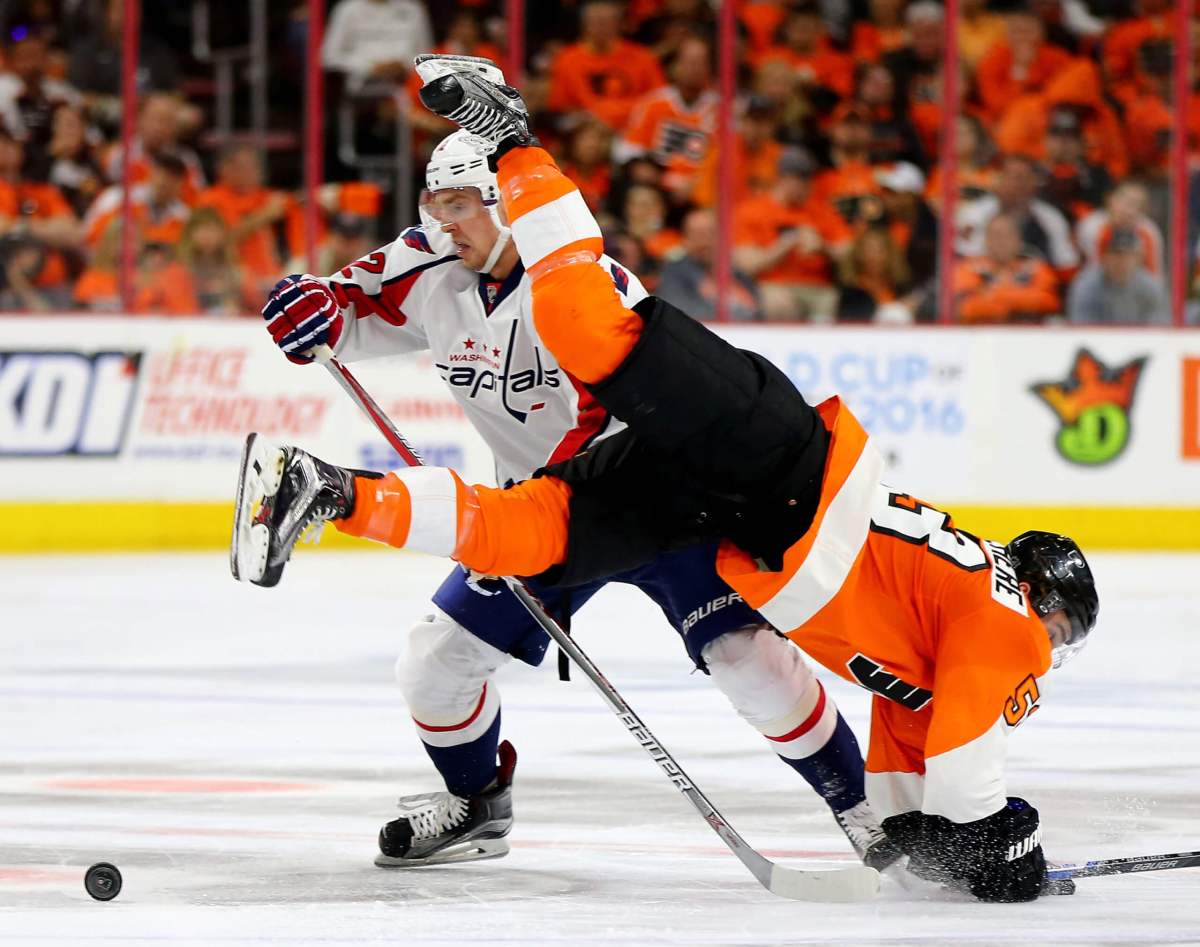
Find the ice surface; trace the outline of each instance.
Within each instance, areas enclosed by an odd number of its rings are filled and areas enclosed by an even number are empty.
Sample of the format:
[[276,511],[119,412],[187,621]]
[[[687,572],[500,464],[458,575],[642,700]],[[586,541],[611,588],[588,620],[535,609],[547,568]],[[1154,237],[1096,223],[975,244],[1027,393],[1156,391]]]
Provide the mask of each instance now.
[[[879,901],[864,905],[805,904],[776,899],[757,885],[633,741],[583,679],[559,684],[552,659],[536,670],[519,665],[501,672],[505,732],[520,750],[512,855],[495,861],[403,873],[373,868],[374,837],[398,794],[439,789],[392,681],[392,660],[446,568],[436,561],[395,553],[315,554],[302,547],[277,590],[234,584],[223,555],[0,559],[0,944],[682,944],[1200,944],[1200,870],[1083,880],[1078,895],[1010,906],[914,895],[887,878]],[[1095,556],[1103,618],[1088,649],[1050,682],[1039,714],[1013,734],[1009,791],[1029,797],[1042,811],[1047,851],[1061,861],[1200,848],[1200,557]],[[691,673],[676,636],[638,592],[614,586],[580,612],[575,631],[587,650],[664,743],[752,845],[789,865],[830,867],[851,859],[850,849],[814,795],[733,714],[702,675]],[[122,868],[125,889],[113,903],[92,902],[82,888],[85,867],[105,859]],[[822,676],[859,734],[866,734],[867,696],[827,674]]]

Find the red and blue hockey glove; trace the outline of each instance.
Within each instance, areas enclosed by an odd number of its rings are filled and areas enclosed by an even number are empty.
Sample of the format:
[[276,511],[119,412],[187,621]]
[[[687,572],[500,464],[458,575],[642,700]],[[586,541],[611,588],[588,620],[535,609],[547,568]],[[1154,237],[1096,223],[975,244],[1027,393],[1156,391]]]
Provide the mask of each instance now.
[[314,358],[307,352],[319,344],[335,347],[343,328],[343,316],[331,290],[314,277],[304,274],[293,274],[283,278],[274,286],[262,311],[268,330],[276,344],[293,363],[309,364]]

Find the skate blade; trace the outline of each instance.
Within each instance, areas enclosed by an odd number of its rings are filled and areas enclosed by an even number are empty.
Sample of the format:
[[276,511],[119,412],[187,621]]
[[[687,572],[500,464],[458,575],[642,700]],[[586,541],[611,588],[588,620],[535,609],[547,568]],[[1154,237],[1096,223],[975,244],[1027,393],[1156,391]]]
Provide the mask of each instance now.
[[251,433],[247,438],[242,455],[235,507],[235,516],[231,545],[230,564],[234,579],[261,584],[266,571],[269,548],[269,531],[266,525],[255,521],[265,502],[277,493],[281,484],[285,459],[283,451],[267,442],[260,434]]
[[510,849],[506,839],[477,839],[439,851],[423,858],[396,858],[380,854],[376,855],[374,863],[377,867],[389,869],[403,869],[491,859],[502,857],[508,854]]
[[505,85],[503,71],[493,62],[481,57],[429,54],[423,54],[414,58],[414,68],[425,85],[447,75],[468,72],[477,74],[486,80],[497,85]]

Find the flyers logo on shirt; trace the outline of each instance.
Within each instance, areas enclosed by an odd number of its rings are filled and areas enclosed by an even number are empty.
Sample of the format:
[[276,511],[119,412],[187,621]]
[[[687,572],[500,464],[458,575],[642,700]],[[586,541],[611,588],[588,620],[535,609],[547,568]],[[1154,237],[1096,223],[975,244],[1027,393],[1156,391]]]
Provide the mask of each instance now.
[[1055,446],[1062,457],[1075,464],[1093,466],[1111,463],[1125,450],[1131,436],[1131,416],[1137,385],[1147,361],[1146,357],[1136,358],[1119,367],[1110,368],[1082,347],[1077,353],[1068,377],[1061,381],[1036,383],[1029,388],[1054,411],[1061,424],[1055,438]]
[[1033,675],[1029,675],[1019,684],[1012,694],[1006,701],[1003,711],[1006,723],[1011,727],[1016,727],[1039,709],[1040,692],[1036,680]]

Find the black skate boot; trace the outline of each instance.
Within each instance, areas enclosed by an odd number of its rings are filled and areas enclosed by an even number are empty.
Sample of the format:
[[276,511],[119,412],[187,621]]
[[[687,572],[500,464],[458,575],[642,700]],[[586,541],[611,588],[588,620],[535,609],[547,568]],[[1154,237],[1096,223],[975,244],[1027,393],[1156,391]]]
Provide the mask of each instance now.
[[497,148],[495,160],[511,147],[533,144],[536,140],[530,132],[527,109],[518,91],[505,83],[502,71],[490,60],[478,57],[431,54],[421,54],[414,59],[414,66],[424,83],[420,91],[421,100],[427,108],[457,124],[465,130],[495,144]]
[[866,866],[882,871],[894,863],[903,853],[887,836],[868,802],[865,799],[849,809],[834,813],[835,819],[850,841],[855,851]]
[[260,434],[252,433],[247,437],[242,456],[231,551],[231,566],[234,578],[267,587],[276,585],[295,545],[307,528],[316,527],[310,539],[316,542],[321,527],[327,520],[347,517],[354,509],[354,475],[381,476],[361,471],[354,471],[328,464],[297,448],[270,444]]
[[446,792],[400,797],[401,816],[385,825],[379,833],[380,854],[374,860],[377,866],[387,868],[405,868],[502,857],[508,853],[509,847],[505,839],[513,824],[511,788],[517,753],[508,741],[502,741],[498,747],[499,765],[496,779],[492,786],[479,794],[465,798]]

